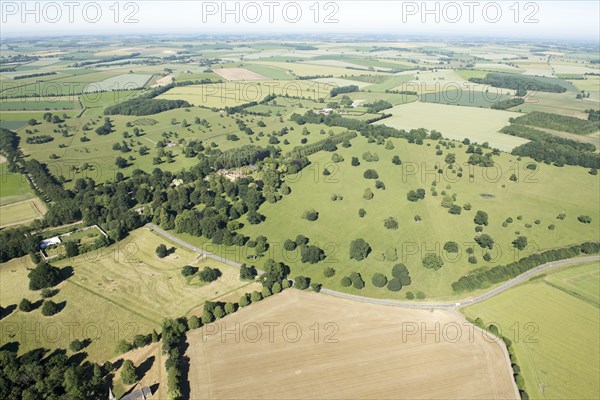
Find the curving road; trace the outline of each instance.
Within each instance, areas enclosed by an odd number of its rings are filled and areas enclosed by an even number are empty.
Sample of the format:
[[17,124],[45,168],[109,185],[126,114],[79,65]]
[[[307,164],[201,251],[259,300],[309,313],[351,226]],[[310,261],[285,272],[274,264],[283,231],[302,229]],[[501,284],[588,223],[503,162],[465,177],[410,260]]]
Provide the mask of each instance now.
[[[481,302],[490,298],[515,286],[542,271],[556,267],[565,265],[596,261],[600,261],[600,255],[566,259],[546,263],[532,269],[501,285],[494,288],[487,292],[477,296],[463,300],[457,300],[453,302],[435,303],[412,302],[372,298],[349,294],[323,288],[320,292],[334,296],[363,302],[383,305],[424,309],[453,309]],[[228,260],[220,256],[207,252],[180,239],[165,231],[152,223],[148,223],[147,226],[156,233],[185,248],[231,266],[239,268],[242,264]],[[257,270],[258,274],[264,271]]]

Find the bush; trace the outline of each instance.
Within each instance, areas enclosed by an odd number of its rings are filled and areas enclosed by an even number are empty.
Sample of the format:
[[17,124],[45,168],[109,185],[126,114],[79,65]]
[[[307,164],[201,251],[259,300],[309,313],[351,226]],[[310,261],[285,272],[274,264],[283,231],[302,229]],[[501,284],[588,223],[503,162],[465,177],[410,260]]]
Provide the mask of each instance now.
[[387,288],[388,290],[396,292],[401,290],[403,285],[402,286],[402,282],[399,279],[394,277],[387,282]]
[[346,276],[341,279],[341,285],[344,287],[350,287],[352,284],[352,280],[348,277]]
[[363,218],[366,214],[366,210],[362,208],[360,210],[359,208],[358,214],[360,218]]
[[221,271],[216,268],[206,267],[201,271],[199,272],[198,276],[201,282],[210,282],[214,281],[220,277],[221,275]]
[[76,339],[70,343],[69,348],[72,352],[76,352],[75,353],[80,351],[84,348],[84,344],[80,340]]
[[582,223],[587,224],[591,223],[592,220],[591,217],[590,217],[586,215],[581,215],[577,217],[578,221]]
[[415,297],[413,293],[409,291],[409,292],[406,293],[406,298],[410,300],[414,299],[414,297]]
[[294,287],[298,289],[303,290],[307,289],[310,285],[310,278],[303,276],[297,276],[295,279]]
[[453,241],[449,241],[444,244],[443,248],[446,252],[451,253],[458,253],[459,249],[459,245],[455,242]]
[[512,242],[513,247],[519,250],[523,250],[527,247],[528,243],[528,241],[527,237],[523,236],[519,236],[514,240]]
[[199,268],[188,265],[187,265],[182,268],[181,273],[184,277],[187,277],[192,276],[198,272]]
[[416,298],[420,300],[425,299],[426,297],[425,293],[421,291],[420,291],[416,293]]
[[30,300],[23,298],[19,304],[19,310],[23,311],[24,312],[28,312],[33,311],[34,307],[33,303]]
[[443,261],[441,257],[433,253],[427,253],[422,260],[422,265],[426,268],[436,270],[440,269],[443,265]]
[[57,314],[60,310],[59,306],[51,300],[47,300],[43,302],[41,313],[42,311],[42,315],[47,316],[51,316]]
[[295,250],[297,246],[295,242],[289,239],[286,239],[283,245],[284,249],[287,251],[291,251]]
[[396,219],[392,217],[389,217],[385,219],[384,223],[384,227],[391,230],[394,230],[398,229],[398,223]]
[[189,329],[197,329],[200,327],[201,323],[200,319],[197,316],[193,315],[189,318],[188,319],[188,325]]
[[327,278],[333,277],[335,274],[335,269],[331,267],[326,267],[323,272],[324,276]]
[[309,221],[315,221],[318,219],[319,215],[319,213],[313,209],[305,211],[301,217]]
[[388,280],[386,276],[384,274],[380,273],[375,273],[372,278],[372,283],[375,287],[380,288],[384,287],[387,284]]

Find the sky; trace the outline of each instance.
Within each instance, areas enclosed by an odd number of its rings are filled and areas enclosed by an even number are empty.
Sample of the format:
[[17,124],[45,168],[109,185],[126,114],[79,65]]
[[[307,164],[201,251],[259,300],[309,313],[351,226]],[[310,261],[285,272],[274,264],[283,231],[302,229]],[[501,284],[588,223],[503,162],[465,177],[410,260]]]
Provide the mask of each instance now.
[[172,33],[188,34],[291,33],[372,33],[402,35],[458,36],[555,39],[600,41],[600,2],[596,1],[355,1],[301,1],[198,1],[194,0],[108,1],[14,1],[0,0],[0,37],[76,34],[149,34]]

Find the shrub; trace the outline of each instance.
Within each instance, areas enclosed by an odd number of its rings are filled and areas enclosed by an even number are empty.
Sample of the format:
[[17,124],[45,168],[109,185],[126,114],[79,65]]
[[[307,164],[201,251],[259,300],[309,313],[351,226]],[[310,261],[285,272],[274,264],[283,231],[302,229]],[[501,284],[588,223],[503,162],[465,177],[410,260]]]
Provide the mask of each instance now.
[[72,352],[76,352],[75,353],[80,351],[84,348],[84,344],[79,339],[75,339],[70,343],[69,348]]
[[335,274],[335,269],[331,267],[326,267],[323,272],[324,276],[327,278],[333,277]]
[[294,287],[298,289],[303,290],[307,289],[310,285],[310,278],[308,278],[304,276],[297,276],[295,279]]
[[206,267],[201,271],[200,271],[198,275],[199,279],[203,282],[210,282],[214,281],[220,277],[221,275],[221,271],[216,268]]
[[350,287],[352,284],[352,282],[350,278],[346,276],[341,279],[341,285],[344,287]]
[[420,291],[416,293],[416,298],[420,300],[425,299],[426,297],[425,293],[421,291]]
[[183,267],[181,271],[181,274],[185,277],[193,276],[199,269],[198,267],[194,267],[189,265],[187,265]]
[[315,221],[318,219],[319,215],[319,213],[313,209],[309,210],[306,210],[301,217],[309,221]]
[[449,241],[444,244],[443,248],[446,252],[451,253],[458,253],[459,249],[459,245],[455,242],[453,241]]
[[578,221],[582,223],[587,224],[591,223],[592,220],[591,217],[590,217],[586,215],[581,215],[577,217]]
[[440,269],[443,265],[443,261],[441,257],[433,253],[427,253],[422,260],[422,265],[426,268],[436,270]]
[[289,239],[286,239],[283,245],[284,249],[287,251],[291,251],[295,250],[297,246],[295,242]]
[[392,217],[389,217],[385,219],[384,223],[384,227],[391,230],[394,230],[398,229],[398,223],[396,219]]
[[414,299],[414,297],[415,297],[413,293],[409,291],[409,292],[406,293],[406,298],[410,300]]
[[360,209],[359,209],[358,213],[359,217],[363,218],[366,214],[366,210],[362,208]]
[[34,309],[34,305],[33,304],[30,300],[23,298],[19,304],[19,310],[23,311],[24,312],[29,312],[33,310]]

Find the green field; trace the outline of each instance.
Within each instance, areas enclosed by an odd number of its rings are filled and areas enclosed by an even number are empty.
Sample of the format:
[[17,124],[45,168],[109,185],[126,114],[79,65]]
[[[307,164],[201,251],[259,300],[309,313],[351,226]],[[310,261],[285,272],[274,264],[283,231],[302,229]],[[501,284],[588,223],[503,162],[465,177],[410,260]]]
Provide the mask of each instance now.
[[278,67],[270,66],[266,65],[250,64],[248,65],[244,65],[244,69],[245,68],[251,71],[268,77],[272,79],[283,80],[292,80],[296,78],[295,76],[291,74],[285,69]]
[[598,329],[600,322],[598,301],[600,284],[599,263],[567,267],[560,271],[526,283],[479,304],[467,307],[462,310],[469,318],[480,318],[486,323],[494,323],[502,329],[502,334],[512,340],[516,355],[530,398],[537,399],[571,398],[586,399],[597,398],[600,388],[598,382],[600,371],[600,339]]
[[0,101],[0,110],[7,111],[11,111],[16,110],[21,111],[36,110],[71,110],[76,108],[76,103],[72,100],[63,100],[59,99],[55,100],[40,100],[36,98],[32,99],[28,99],[5,100]]
[[[205,300],[218,298],[237,299],[244,291],[249,290],[249,283],[239,281],[239,270],[211,260],[205,262],[199,259],[199,255],[182,249],[176,249],[174,253],[161,260],[155,254],[155,248],[161,243],[169,244],[144,227],[133,232],[124,240],[112,246],[56,263],[60,268],[71,267],[74,275],[57,286],[61,291],[52,299],[57,303],[66,302],[64,309],[53,317],[43,317],[39,309],[28,313],[17,311],[2,320],[2,324],[17,324],[38,329],[39,337],[27,336],[20,330],[12,339],[7,333],[0,338],[0,345],[19,338],[21,353],[36,347],[66,347],[74,339],[92,338],[92,343],[86,350],[91,360],[101,361],[114,357],[116,346],[121,339],[131,340],[134,334],[147,334],[158,328],[164,318],[186,315],[202,305]],[[28,291],[27,268],[30,262],[27,258],[0,264],[0,288],[2,295],[2,305],[18,304],[24,296],[33,302],[40,299],[39,293]],[[216,281],[207,285],[189,284],[180,273],[182,267],[187,264],[202,267],[206,265],[219,268],[224,275]],[[51,341],[44,335],[46,327],[57,323],[61,327],[55,340]],[[63,322],[71,322],[73,337],[69,337],[69,329]]]
[[455,105],[485,108],[490,108],[494,103],[513,97],[494,90],[488,92],[477,90],[450,90],[446,91],[433,93],[428,93],[421,95],[420,99],[422,102]]
[[[0,175],[0,206],[25,200],[34,197],[30,187],[25,178],[22,174],[3,172]],[[2,170],[5,168],[5,165],[0,165]]]

